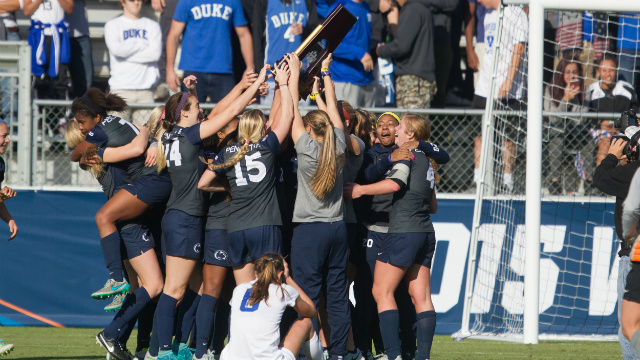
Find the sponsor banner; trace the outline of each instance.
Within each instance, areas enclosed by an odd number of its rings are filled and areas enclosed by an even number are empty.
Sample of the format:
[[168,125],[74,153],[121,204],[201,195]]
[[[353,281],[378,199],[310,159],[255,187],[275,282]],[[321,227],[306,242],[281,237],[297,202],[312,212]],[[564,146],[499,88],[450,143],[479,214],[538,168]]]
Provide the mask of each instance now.
[[[0,326],[59,326],[105,327],[115,314],[102,311],[110,300],[97,301],[90,298],[90,294],[103,286],[108,277],[100,247],[100,239],[95,224],[95,214],[105,201],[104,194],[97,192],[19,191],[17,196],[6,203],[21,230],[14,241],[0,240]],[[619,247],[613,226],[613,203],[582,202],[556,203],[542,202],[541,253],[540,331],[564,334],[617,334],[616,290],[619,260],[617,254]],[[460,329],[464,299],[468,255],[472,229],[473,200],[440,198],[438,212],[433,218],[437,241],[432,270],[432,298],[438,315],[436,331],[441,334],[450,334]],[[477,251],[481,262],[491,251],[502,258],[499,265],[482,267],[486,270],[482,275],[483,293],[492,294],[491,299],[474,294],[472,298],[472,319],[490,314],[518,315],[524,310],[514,304],[522,304],[524,281],[524,254],[512,251],[514,245],[524,241],[524,218],[511,215],[509,226],[488,216],[481,225],[494,234],[480,240]],[[0,222],[0,239],[9,237],[8,227]],[[511,281],[497,281],[506,273],[510,274]],[[512,206],[524,208],[524,202],[513,202]]]

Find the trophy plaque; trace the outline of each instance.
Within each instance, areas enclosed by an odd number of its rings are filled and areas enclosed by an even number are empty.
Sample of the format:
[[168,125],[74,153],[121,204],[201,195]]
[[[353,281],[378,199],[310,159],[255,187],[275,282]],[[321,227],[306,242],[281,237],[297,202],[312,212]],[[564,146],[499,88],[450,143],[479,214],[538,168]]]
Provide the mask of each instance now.
[[[326,58],[328,54],[334,52],[335,50],[356,22],[357,18],[353,15],[342,5],[338,5],[325,19],[321,24],[316,27],[313,31],[302,43],[295,52],[301,60],[305,60],[308,64],[307,68],[301,71],[299,85],[299,92],[301,100],[306,100],[311,93],[314,76],[320,72],[322,61]],[[284,62],[284,57],[276,63]]]

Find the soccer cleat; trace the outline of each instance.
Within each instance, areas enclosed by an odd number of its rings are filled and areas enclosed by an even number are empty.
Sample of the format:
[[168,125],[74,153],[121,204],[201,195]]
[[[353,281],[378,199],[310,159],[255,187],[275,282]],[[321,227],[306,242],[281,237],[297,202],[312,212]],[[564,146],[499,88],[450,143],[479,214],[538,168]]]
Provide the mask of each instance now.
[[145,356],[147,353],[148,349],[144,348],[146,349],[141,350],[136,352],[134,357],[133,360],[146,360],[145,357]]
[[197,358],[194,353],[191,360],[214,360],[214,358],[212,354],[208,353],[205,353],[201,358]]
[[91,294],[91,297],[95,299],[102,299],[106,298],[120,294],[128,293],[130,287],[126,280],[121,281],[123,282],[118,282],[110,278],[106,283],[103,288]]
[[323,359],[326,360],[330,360],[331,356],[329,353],[329,351],[325,348],[323,351]]
[[143,360],[157,360],[158,357],[157,356],[153,356],[147,351],[145,355],[144,356]]
[[8,354],[13,350],[14,346],[13,344],[6,344],[5,345],[4,340],[0,339],[0,357]]
[[195,349],[192,349],[186,346],[182,347],[181,345],[180,348],[176,357],[178,360],[191,360],[194,355]]
[[354,352],[350,352],[350,351],[342,358],[345,360],[360,360],[364,358],[360,350],[359,349],[355,349]]
[[158,352],[157,360],[177,360],[177,358],[175,354],[174,354],[172,350],[164,351],[162,350]]
[[132,358],[131,354],[127,351],[122,348],[117,339],[106,339],[104,335],[104,329],[96,337],[97,343],[107,350],[111,356],[112,359],[123,360],[131,360]]
[[111,303],[104,307],[104,311],[108,312],[112,312],[120,310],[124,301],[126,294],[117,294],[113,299]]

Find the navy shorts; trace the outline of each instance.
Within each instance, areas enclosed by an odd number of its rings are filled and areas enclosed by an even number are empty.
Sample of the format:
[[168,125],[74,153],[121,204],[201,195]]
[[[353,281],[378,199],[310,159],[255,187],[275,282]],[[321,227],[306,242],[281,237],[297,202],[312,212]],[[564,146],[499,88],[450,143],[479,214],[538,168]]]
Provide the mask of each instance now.
[[155,247],[155,242],[152,233],[146,225],[134,224],[135,225],[130,225],[120,230],[120,233],[126,253],[126,259],[132,259],[147,252]]
[[229,248],[229,266],[240,266],[256,260],[265,253],[274,252],[280,254],[282,246],[282,240],[280,227],[273,225],[266,225],[233,232],[228,234]]
[[419,232],[414,233],[389,233],[382,242],[377,255],[377,260],[382,262],[391,264],[397,266],[408,267],[417,264],[430,268],[436,243],[435,233]]
[[204,242],[205,246],[204,256],[204,260],[206,264],[221,266],[225,267],[229,266],[229,244],[228,235],[226,229],[206,229]]
[[167,171],[160,174],[152,174],[139,177],[136,181],[123,187],[123,189],[135,196],[146,204],[151,207],[156,207],[163,206],[168,200],[172,190],[172,184]]
[[162,241],[163,257],[169,256],[190,258],[198,260],[202,259],[202,246],[204,235],[204,231],[205,217],[200,217],[189,215],[179,210],[172,209],[166,212],[162,220]]

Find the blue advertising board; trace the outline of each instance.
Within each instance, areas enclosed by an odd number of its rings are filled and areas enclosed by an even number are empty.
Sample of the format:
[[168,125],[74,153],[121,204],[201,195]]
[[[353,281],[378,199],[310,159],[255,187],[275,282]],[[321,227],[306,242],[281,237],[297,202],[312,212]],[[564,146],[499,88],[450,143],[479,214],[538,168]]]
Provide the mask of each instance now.
[[[6,203],[20,228],[17,238],[10,242],[1,239],[9,237],[8,228],[0,222],[0,326],[46,326],[54,324],[70,327],[103,327],[114,316],[101,310],[108,302],[92,300],[89,295],[104,284],[107,277],[94,218],[96,212],[105,202],[104,194],[97,192],[24,191]],[[616,334],[617,330],[616,304],[617,250],[619,246],[613,227],[613,202],[580,203],[576,201],[563,203],[543,202],[541,237],[541,291],[541,332]],[[438,240],[432,270],[432,298],[438,315],[436,331],[441,334],[450,334],[459,330],[463,312],[468,253],[470,246],[474,200],[439,197],[439,209],[433,220]],[[489,242],[502,258],[494,273],[487,273],[493,280],[486,284],[494,295],[490,300],[474,296],[471,316],[488,316],[502,312],[519,314],[523,309],[511,306],[515,297],[523,297],[523,262],[511,256],[523,256],[508,249],[523,238],[524,219],[515,215],[507,226],[502,219],[484,218],[482,226],[495,227],[492,238],[480,239],[478,254],[487,251]],[[511,274],[510,281],[498,281],[507,272]],[[514,206],[525,206],[522,202],[513,202]]]

